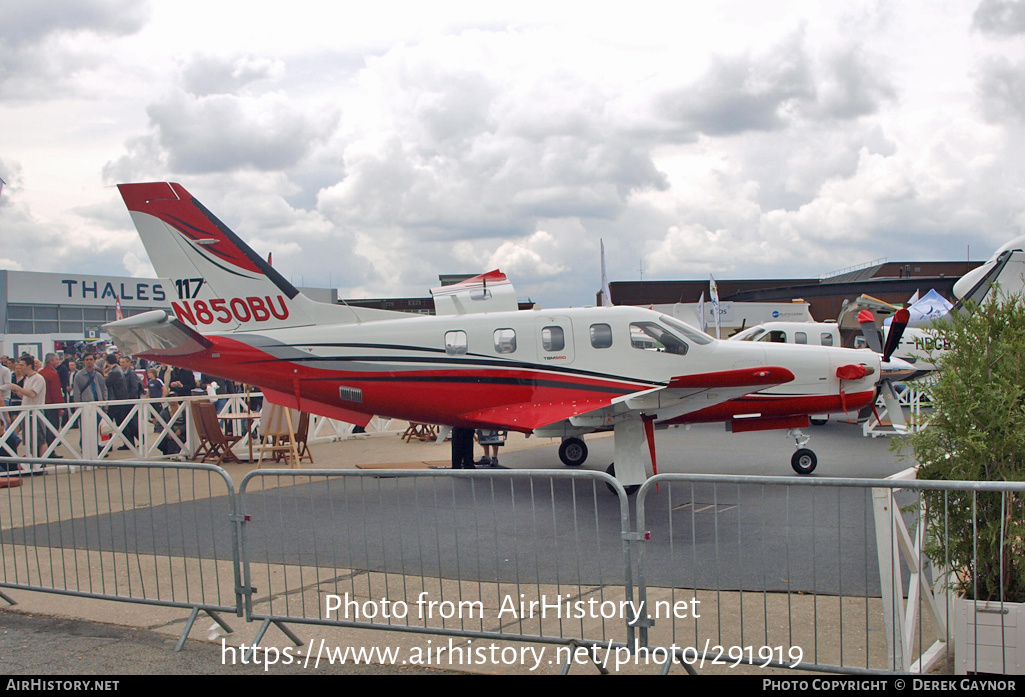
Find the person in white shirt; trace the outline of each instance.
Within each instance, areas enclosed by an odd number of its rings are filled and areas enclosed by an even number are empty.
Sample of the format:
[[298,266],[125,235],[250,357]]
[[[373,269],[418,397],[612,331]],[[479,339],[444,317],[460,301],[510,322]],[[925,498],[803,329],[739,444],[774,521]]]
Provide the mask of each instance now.
[[[6,366],[7,358],[5,355],[3,361],[0,365],[0,406],[8,406],[10,397],[11,375],[11,370]],[[5,429],[8,423],[9,416],[5,411],[0,414],[0,428]]]
[[[11,383],[11,390],[22,396],[22,406],[45,405],[46,385],[44,376],[36,370],[36,359],[30,355],[24,355],[19,360],[22,365],[25,377],[23,386]],[[31,428],[38,434],[38,419],[42,418],[44,413],[40,410],[36,410],[29,422]],[[45,440],[36,438],[37,448],[46,449]],[[34,442],[29,433],[24,433],[29,444]],[[29,445],[29,452],[32,452],[31,445]]]
[[11,370],[4,363],[0,363],[0,406],[7,406],[10,398]]
[[35,369],[36,359],[28,354],[19,359],[23,366],[23,371],[25,375],[24,386],[12,383],[9,389],[22,396],[22,404],[25,406],[45,404],[46,387],[44,377]]

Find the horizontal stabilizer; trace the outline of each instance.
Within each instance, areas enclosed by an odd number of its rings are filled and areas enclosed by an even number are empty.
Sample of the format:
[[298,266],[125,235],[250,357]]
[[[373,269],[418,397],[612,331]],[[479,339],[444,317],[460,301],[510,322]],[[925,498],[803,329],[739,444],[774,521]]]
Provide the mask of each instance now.
[[205,351],[213,345],[211,341],[193,329],[163,310],[154,310],[104,325],[103,329],[113,338],[120,349],[129,355],[182,356]]

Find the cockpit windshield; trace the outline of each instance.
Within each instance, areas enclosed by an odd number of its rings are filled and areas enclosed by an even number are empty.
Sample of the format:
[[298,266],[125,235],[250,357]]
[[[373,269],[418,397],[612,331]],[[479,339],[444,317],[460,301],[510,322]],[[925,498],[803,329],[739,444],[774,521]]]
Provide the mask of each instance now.
[[713,338],[706,334],[675,319],[663,314],[660,318],[664,323],[694,343],[701,345],[706,345],[712,342]]
[[635,348],[681,355],[685,355],[689,348],[687,344],[668,330],[654,322],[635,322],[630,324],[631,345]]

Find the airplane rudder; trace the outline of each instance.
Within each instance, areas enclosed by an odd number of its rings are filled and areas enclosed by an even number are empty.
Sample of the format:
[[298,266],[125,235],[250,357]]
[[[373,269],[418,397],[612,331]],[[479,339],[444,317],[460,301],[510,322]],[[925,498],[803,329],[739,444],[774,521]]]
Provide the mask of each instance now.
[[145,212],[154,202],[165,201],[181,201],[183,192],[186,198],[190,197],[185,189],[177,184],[169,182],[146,182],[142,183],[124,183],[116,185],[129,211]]

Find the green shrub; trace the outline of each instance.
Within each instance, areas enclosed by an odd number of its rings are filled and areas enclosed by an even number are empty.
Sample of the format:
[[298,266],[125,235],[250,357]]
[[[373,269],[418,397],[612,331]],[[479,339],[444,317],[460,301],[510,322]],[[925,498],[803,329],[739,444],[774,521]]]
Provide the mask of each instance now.
[[[994,291],[981,308],[951,316],[936,328],[952,342],[930,393],[935,411],[927,428],[907,438],[901,449],[910,448],[920,465],[917,477],[924,480],[1025,481],[1025,303],[1020,296],[1000,300]],[[928,530],[927,554],[938,564],[949,561],[956,589],[977,600],[1001,600],[1016,602],[1025,602],[1025,509],[1022,494],[927,492]]]

